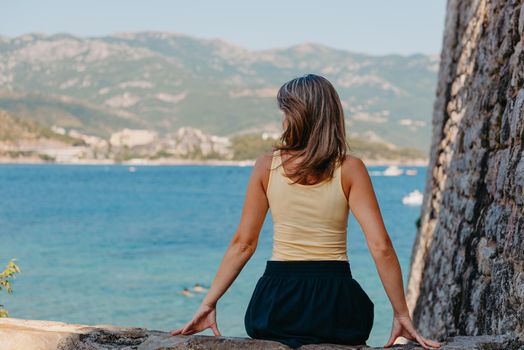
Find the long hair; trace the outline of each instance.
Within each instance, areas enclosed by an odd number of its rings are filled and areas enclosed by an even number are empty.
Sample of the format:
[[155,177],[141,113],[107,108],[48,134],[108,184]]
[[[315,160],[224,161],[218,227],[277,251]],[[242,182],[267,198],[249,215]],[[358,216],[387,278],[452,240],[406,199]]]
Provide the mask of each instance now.
[[287,123],[280,138],[280,144],[274,146],[272,150],[278,150],[282,153],[291,151],[288,159],[284,163],[292,162],[296,158],[303,157],[293,171],[287,169],[286,176],[290,178],[297,178],[293,183],[308,184],[308,180],[312,177],[318,182],[325,177],[331,179],[336,167],[341,165],[349,148],[346,140],[344,112],[338,94],[333,86],[326,78],[313,74],[308,74],[289,81],[281,86],[277,94],[278,108],[284,112],[284,117]]

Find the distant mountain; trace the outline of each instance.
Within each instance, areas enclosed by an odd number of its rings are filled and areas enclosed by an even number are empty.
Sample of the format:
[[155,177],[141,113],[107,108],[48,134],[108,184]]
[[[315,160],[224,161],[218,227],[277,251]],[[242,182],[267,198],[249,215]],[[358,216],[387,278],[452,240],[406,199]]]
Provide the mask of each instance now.
[[0,163],[6,160],[17,160],[15,159],[50,161],[54,160],[40,150],[52,148],[80,147],[86,144],[82,140],[66,135],[61,135],[46,127],[34,121],[18,117],[0,109]]
[[40,140],[46,140],[53,141],[65,145],[77,145],[81,144],[81,141],[65,135],[61,135],[56,133],[50,129],[43,126],[33,121],[26,120],[12,115],[4,110],[0,110],[0,143],[15,145],[20,142],[32,142]]
[[22,114],[48,126],[74,127],[82,132],[105,136],[126,126],[151,129],[161,133],[173,132],[183,126],[196,127],[208,133],[224,136],[253,132],[278,132],[281,124],[281,114],[276,105],[276,91],[286,81],[301,74],[312,73],[323,75],[331,81],[339,93],[344,106],[350,135],[371,135],[375,138],[399,146],[407,146],[427,150],[429,146],[430,124],[438,61],[436,56],[414,55],[369,56],[336,49],[313,43],[306,43],[282,49],[251,51],[220,40],[201,39],[179,34],[156,32],[138,32],[86,38],[64,34],[46,35],[34,33],[11,38],[0,37],[0,108]]
[[34,120],[41,124],[49,126],[55,125],[71,129],[78,129],[87,133],[103,137],[108,137],[113,131],[127,127],[141,128],[146,127],[146,123],[137,116],[132,113],[122,110],[112,109],[66,96],[47,95],[40,93],[5,93],[0,93],[0,109],[7,110],[17,116],[27,120]]

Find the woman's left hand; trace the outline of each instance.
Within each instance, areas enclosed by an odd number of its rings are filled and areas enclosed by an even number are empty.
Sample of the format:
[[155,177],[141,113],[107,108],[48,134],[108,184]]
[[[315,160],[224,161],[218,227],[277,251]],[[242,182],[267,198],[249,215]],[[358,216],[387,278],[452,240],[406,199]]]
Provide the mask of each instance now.
[[197,333],[209,328],[212,330],[215,336],[222,336],[218,329],[216,319],[216,306],[212,306],[204,304],[202,304],[194,315],[192,320],[188,322],[185,326],[179,329],[172,331],[170,334],[174,336],[179,335],[189,335]]
[[436,348],[440,348],[441,343],[433,340],[428,339],[420,335],[413,325],[411,318],[407,315],[403,316],[394,316],[390,339],[388,341],[384,346],[385,349],[392,346],[398,337],[403,337],[407,339],[412,341],[416,341],[425,349]]

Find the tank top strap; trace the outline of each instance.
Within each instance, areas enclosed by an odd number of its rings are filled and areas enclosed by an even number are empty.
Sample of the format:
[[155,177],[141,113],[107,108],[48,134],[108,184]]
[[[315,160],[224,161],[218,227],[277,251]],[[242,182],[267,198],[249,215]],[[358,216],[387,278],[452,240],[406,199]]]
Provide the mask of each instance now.
[[280,158],[280,152],[279,150],[275,150],[274,152],[273,150],[272,163],[272,168],[280,163],[281,159]]
[[336,166],[335,167],[334,172],[333,174],[334,178],[340,179],[341,169],[341,167],[339,163],[337,162]]
[[274,172],[279,173],[278,169],[276,168],[280,165],[281,161],[280,157],[279,150],[275,150],[274,152],[273,150],[272,156],[270,172],[270,179]]
[[266,191],[269,192],[271,188],[275,186],[280,186],[277,184],[273,184],[275,181],[280,182],[285,182],[280,178],[279,173],[277,166],[279,165],[279,157],[278,150],[276,150],[272,152],[272,154],[271,165],[269,170],[269,174],[268,183]]

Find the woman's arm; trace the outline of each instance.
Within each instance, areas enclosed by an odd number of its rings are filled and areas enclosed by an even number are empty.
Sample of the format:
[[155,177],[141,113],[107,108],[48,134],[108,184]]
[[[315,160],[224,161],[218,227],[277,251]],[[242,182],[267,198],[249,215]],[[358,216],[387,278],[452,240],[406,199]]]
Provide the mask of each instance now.
[[389,236],[386,230],[376,197],[374,191],[370,177],[364,164],[360,159],[352,159],[351,175],[350,178],[351,182],[348,203],[351,210],[362,228],[370,251],[376,264],[377,270],[384,286],[386,292],[393,308],[393,312],[395,316],[410,316],[405,298],[402,278],[400,266],[396,254]]
[[212,329],[215,335],[220,335],[216,322],[216,305],[218,301],[231,285],[237,277],[247,262],[255,252],[257,246],[259,235],[269,207],[264,187],[264,180],[267,176],[271,159],[262,154],[256,161],[248,183],[240,222],[226,251],[210,288],[193,318],[182,328],[171,332],[172,335],[197,333],[208,328]]
[[390,238],[386,230],[376,197],[370,177],[364,164],[361,160],[355,157],[350,157],[347,168],[348,169],[350,186],[348,202],[350,208],[362,228],[370,251],[374,260],[384,288],[393,308],[394,319],[391,337],[385,346],[391,346],[399,335],[411,340],[415,340],[425,347],[440,347],[439,343],[420,336],[413,326],[411,320],[405,297],[401,269],[398,259]]
[[262,180],[264,176],[267,172],[265,168],[265,158],[259,158],[256,162],[248,184],[240,222],[236,231],[226,251],[210,289],[202,303],[214,307],[219,299],[234,281],[244,266],[254,253],[256,249],[260,232],[266,216],[269,207]]

